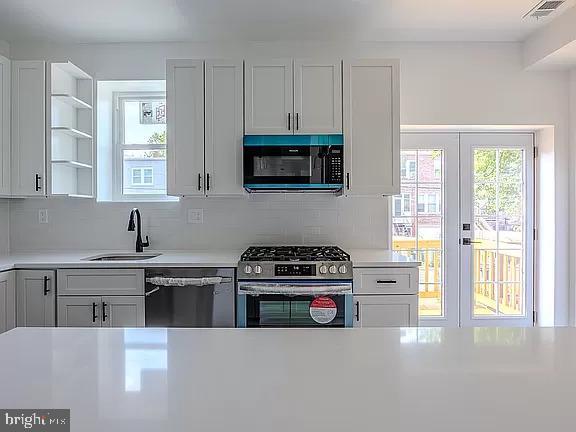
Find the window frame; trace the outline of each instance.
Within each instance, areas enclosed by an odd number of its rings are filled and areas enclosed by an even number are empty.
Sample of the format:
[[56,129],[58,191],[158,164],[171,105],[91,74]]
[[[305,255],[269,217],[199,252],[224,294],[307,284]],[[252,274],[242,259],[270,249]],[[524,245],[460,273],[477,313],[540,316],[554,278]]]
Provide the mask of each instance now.
[[[113,135],[113,201],[146,201],[150,202],[157,201],[177,201],[179,197],[173,197],[166,194],[124,194],[123,150],[163,150],[167,148],[167,144],[124,144],[123,140],[124,134],[124,112],[123,107],[125,102],[137,102],[151,100],[166,99],[166,92],[136,91],[128,92],[114,92],[113,96],[114,104]],[[135,187],[142,187],[153,186],[155,180],[152,180],[152,184],[136,184]],[[144,181],[144,173],[142,170],[142,181]]]

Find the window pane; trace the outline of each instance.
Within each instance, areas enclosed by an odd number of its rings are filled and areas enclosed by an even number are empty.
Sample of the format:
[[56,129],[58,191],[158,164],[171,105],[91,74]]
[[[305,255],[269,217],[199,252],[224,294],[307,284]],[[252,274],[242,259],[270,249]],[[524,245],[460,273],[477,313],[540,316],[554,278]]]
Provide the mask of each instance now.
[[124,107],[124,144],[166,144],[165,100],[161,99],[157,100],[125,101],[123,105]]
[[418,182],[438,182],[442,180],[441,171],[443,152],[440,150],[418,150]]
[[496,315],[496,299],[498,295],[498,284],[490,283],[478,283],[474,285],[474,315],[479,316]]
[[493,149],[474,149],[474,182],[482,182],[488,180],[495,180],[496,176],[496,158],[497,150]]
[[123,153],[123,194],[128,195],[155,195],[166,194],[166,162],[165,158],[155,151],[135,150],[125,150]]
[[416,249],[416,218],[406,217],[404,218],[393,218],[393,250],[412,250]]
[[419,315],[424,316],[442,316],[443,314],[441,284],[419,284]]
[[418,189],[418,214],[427,214],[436,215],[440,214],[442,205],[441,201],[442,187],[440,184],[435,185],[433,184],[419,184]]
[[401,151],[401,181],[415,181],[416,175],[416,151]]

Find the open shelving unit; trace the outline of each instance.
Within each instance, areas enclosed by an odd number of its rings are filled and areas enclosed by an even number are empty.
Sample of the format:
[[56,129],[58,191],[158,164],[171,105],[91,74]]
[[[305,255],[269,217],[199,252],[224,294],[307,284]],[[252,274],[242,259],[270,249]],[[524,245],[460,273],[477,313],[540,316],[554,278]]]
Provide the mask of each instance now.
[[51,195],[82,198],[94,198],[94,170],[93,109],[93,81],[92,77],[70,62],[51,63],[48,69],[49,97],[50,102],[48,111],[49,139],[49,147],[50,161],[49,166],[51,182]]

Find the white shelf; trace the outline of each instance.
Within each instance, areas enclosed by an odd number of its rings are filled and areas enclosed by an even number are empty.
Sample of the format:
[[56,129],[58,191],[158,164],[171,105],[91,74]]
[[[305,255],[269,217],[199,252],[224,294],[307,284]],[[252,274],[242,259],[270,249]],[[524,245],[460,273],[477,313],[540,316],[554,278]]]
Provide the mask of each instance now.
[[69,94],[52,94],[52,98],[67,104],[75,108],[80,109],[92,109],[92,106],[78,98]]
[[57,67],[71,76],[77,79],[84,80],[90,80],[93,78],[71,62],[67,62],[63,63],[53,63],[53,66]]
[[52,163],[56,165],[72,167],[73,168],[77,168],[92,169],[92,165],[72,160],[52,160]]
[[66,134],[76,138],[88,139],[92,139],[92,136],[86,133],[73,128],[67,127],[52,127],[52,131]]

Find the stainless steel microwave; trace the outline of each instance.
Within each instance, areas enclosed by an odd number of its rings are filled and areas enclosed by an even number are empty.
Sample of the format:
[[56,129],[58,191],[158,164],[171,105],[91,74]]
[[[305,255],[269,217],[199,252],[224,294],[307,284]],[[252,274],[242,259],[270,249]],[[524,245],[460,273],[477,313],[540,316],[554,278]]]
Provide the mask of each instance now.
[[250,192],[294,191],[333,192],[340,191],[343,187],[344,152],[343,135],[245,135],[244,140],[243,156],[244,188]]

